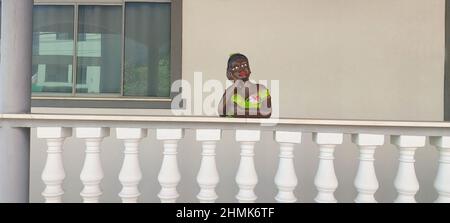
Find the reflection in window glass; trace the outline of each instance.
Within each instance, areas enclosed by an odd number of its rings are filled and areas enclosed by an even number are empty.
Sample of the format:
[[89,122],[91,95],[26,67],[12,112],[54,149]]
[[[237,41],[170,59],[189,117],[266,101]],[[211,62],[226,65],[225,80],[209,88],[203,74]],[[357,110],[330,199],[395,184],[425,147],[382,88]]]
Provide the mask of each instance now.
[[168,97],[170,93],[170,85],[171,81],[170,68],[170,51],[171,53],[170,36],[170,3],[127,3],[125,8],[126,12],[125,19],[125,52],[124,95],[129,96],[143,96]]
[[74,45],[73,36],[73,32],[74,6],[51,6],[39,5],[34,7],[33,12],[33,33],[32,88],[32,92],[47,92],[72,93],[72,77],[73,49]]
[[79,17],[77,47],[77,64],[76,89],[77,93],[105,93],[120,94],[121,88],[121,61],[122,49],[121,44],[122,22],[122,11],[121,6],[86,6],[79,6]]

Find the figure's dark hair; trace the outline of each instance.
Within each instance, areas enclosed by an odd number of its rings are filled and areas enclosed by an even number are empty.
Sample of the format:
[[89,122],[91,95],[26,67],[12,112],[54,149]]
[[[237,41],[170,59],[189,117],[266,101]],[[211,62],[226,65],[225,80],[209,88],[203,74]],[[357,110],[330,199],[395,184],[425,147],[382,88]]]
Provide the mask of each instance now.
[[248,59],[245,55],[238,53],[237,53],[230,55],[230,56],[228,60],[227,68],[227,72],[231,70],[232,66],[232,63],[240,59],[248,61]]

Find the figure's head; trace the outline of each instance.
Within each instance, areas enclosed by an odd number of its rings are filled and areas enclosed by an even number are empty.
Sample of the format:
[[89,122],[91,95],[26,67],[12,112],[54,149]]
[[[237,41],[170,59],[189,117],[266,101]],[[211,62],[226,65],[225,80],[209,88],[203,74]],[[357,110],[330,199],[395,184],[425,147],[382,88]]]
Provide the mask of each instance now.
[[238,80],[246,81],[248,80],[251,73],[250,67],[249,64],[248,59],[245,55],[238,53],[231,55],[228,61],[227,72],[227,77],[228,79],[233,81]]

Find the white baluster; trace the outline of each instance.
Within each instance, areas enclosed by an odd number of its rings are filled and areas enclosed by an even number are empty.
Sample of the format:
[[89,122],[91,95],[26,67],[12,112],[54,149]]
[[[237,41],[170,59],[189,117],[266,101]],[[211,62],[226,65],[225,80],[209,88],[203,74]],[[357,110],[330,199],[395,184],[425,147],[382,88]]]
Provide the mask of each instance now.
[[162,188],[158,196],[162,203],[175,203],[179,195],[176,188],[181,179],[180,173],[178,168],[177,159],[177,153],[178,141],[183,138],[184,134],[184,129],[157,129],[157,140],[163,140],[164,152],[163,151],[164,156],[162,164],[161,169],[158,176],[158,180]]
[[377,190],[379,186],[375,171],[374,164],[374,156],[376,148],[384,144],[384,135],[362,134],[352,134],[352,142],[359,146],[360,154],[359,161],[360,159],[358,171],[355,179],[354,184],[358,191],[358,195],[355,200],[356,203],[375,203],[377,202],[374,197],[374,195]]
[[37,127],[37,138],[44,139],[46,140],[48,149],[47,152],[47,158],[44,169],[42,173],[41,177],[46,186],[45,190],[42,192],[42,196],[44,196],[46,203],[62,203],[62,196],[64,193],[62,186],[63,182],[65,178],[65,174],[62,157],[62,152],[64,140],[72,135],[72,128],[52,127]]
[[215,156],[215,152],[217,141],[221,141],[221,129],[198,129],[196,132],[196,140],[202,142],[202,159],[200,169],[197,177],[197,181],[201,189],[197,197],[201,203],[214,203],[218,197],[215,191],[216,186],[219,182],[219,175],[217,170]]
[[248,203],[255,202],[257,198],[254,192],[254,189],[258,181],[258,179],[254,164],[254,146],[256,142],[260,140],[260,130],[236,130],[236,141],[240,142],[241,152],[241,157],[239,166],[236,178],[236,181],[240,189],[236,197],[240,203]]
[[394,185],[398,192],[398,196],[394,202],[399,203],[416,203],[415,195],[419,189],[419,184],[416,176],[414,164],[415,162],[414,156],[417,148],[425,146],[426,136],[391,136],[391,140],[392,144],[396,145],[400,151],[399,164],[397,175],[395,179]]
[[88,203],[95,203],[99,202],[99,199],[102,194],[100,183],[104,176],[100,156],[100,145],[104,137],[109,136],[109,128],[94,128],[76,128],[76,134],[77,138],[85,139],[86,147],[84,164],[80,176],[80,178],[84,186],[83,190],[80,194],[83,198],[83,202]]
[[316,202],[323,203],[336,203],[337,201],[334,196],[334,191],[337,189],[338,183],[334,168],[334,152],[335,148],[338,144],[342,144],[343,140],[343,134],[339,133],[313,133],[313,139],[319,146],[320,151],[319,160],[320,158],[319,165],[315,178],[314,182],[316,187],[317,187],[318,193],[315,199]]
[[122,189],[119,195],[121,198],[123,203],[136,203],[140,194],[138,186],[142,178],[142,173],[140,168],[139,157],[139,144],[142,138],[145,138],[147,135],[147,129],[133,128],[117,128],[116,131],[117,139],[123,140],[125,148],[124,153],[124,158],[123,162],[122,167],[119,174],[119,180],[122,185]]
[[430,137],[430,141],[432,145],[436,146],[440,152],[439,167],[437,175],[435,180],[434,185],[437,190],[439,194],[438,199],[434,202],[439,203],[450,203],[450,136],[445,136],[443,137]]
[[275,141],[279,143],[280,147],[279,162],[278,169],[275,178],[275,183],[278,188],[278,193],[275,198],[277,202],[284,203],[292,203],[298,201],[293,192],[296,187],[298,182],[297,177],[295,172],[294,161],[294,144],[298,144],[301,143],[301,132],[294,132],[276,131],[274,134]]

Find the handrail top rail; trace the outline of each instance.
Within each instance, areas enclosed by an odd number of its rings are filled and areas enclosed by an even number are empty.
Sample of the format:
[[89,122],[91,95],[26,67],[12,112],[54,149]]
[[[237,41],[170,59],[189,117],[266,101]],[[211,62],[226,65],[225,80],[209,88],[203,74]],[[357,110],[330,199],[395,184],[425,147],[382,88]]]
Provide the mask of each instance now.
[[266,119],[248,118],[231,118],[207,116],[164,116],[128,115],[96,115],[74,114],[46,114],[35,113],[31,114],[0,114],[0,121],[56,121],[101,121],[124,122],[152,122],[175,123],[196,123],[235,124],[266,124],[289,125],[312,125],[335,126],[349,126],[380,127],[409,127],[432,128],[450,128],[450,122],[424,121],[394,121],[372,120],[351,120],[329,119],[317,119],[277,118]]

